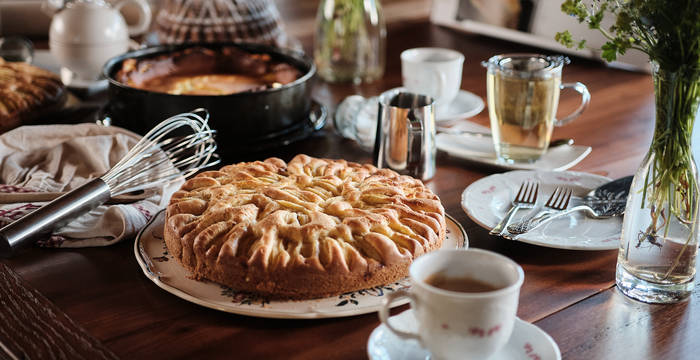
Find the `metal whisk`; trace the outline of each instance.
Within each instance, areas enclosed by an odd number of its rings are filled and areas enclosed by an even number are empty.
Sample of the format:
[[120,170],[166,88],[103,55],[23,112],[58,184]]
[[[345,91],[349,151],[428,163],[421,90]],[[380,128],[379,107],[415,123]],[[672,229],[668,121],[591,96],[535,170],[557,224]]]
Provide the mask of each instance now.
[[163,121],[150,131],[115,165],[105,174],[60,197],[22,218],[0,229],[0,256],[10,256],[19,248],[51,234],[53,230],[66,224],[71,220],[91,210],[107,201],[114,196],[157,186],[176,179],[189,176],[202,169],[219,163],[219,159],[215,152],[217,146],[214,137],[215,131],[209,128],[207,110],[198,109],[188,113],[179,114]]

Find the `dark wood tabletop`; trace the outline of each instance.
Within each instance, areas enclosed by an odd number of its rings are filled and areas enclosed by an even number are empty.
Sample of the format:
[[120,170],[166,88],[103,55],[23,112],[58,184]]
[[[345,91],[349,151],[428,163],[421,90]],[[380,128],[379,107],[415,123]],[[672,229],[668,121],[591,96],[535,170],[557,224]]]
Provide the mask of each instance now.
[[[343,318],[315,320],[266,319],[230,314],[198,306],[161,290],[144,276],[133,255],[133,241],[127,240],[111,247],[57,250],[33,248],[17,257],[0,261],[0,358],[88,358],[161,359],[181,358],[294,359],[365,359],[368,336],[380,323],[375,313]],[[506,255],[522,265],[526,275],[517,316],[542,328],[556,340],[565,359],[696,359],[700,353],[700,293],[696,290],[687,302],[671,305],[648,305],[628,299],[615,288],[614,277],[617,251],[579,251],[544,248],[494,237],[467,217],[459,204],[461,192],[474,181],[504,169],[483,166],[440,153],[437,160],[438,171],[429,185],[440,197],[447,211],[465,227],[471,247],[487,249]],[[592,146],[593,152],[571,170],[600,174],[614,178],[634,173],[651,141],[654,112],[652,80],[648,74],[613,69],[592,60],[576,58],[564,70],[563,80],[585,82],[592,95],[591,106],[577,121],[555,130],[554,137],[571,137],[579,144]],[[386,76],[377,82],[360,86],[317,83],[313,96],[331,110],[349,94],[375,95],[401,84],[399,53],[408,48],[427,46],[454,48],[466,56],[461,87],[486,99],[485,70],[479,63],[495,54],[513,52],[540,52],[544,50],[442,28],[425,21],[405,21],[389,25]],[[298,153],[370,163],[372,156],[350,141],[338,137],[330,124],[310,138],[251,158],[275,156],[288,160]],[[562,95],[561,112],[577,107],[579,97]],[[472,119],[482,124],[488,124],[487,111]]]

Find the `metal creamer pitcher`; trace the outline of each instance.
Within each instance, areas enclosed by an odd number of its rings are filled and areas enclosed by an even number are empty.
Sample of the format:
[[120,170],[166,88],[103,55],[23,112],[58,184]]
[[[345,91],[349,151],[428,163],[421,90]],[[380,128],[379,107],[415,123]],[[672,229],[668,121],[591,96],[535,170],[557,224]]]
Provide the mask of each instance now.
[[382,93],[379,97],[379,109],[377,117],[377,126],[374,153],[374,163],[380,168],[389,168],[401,174],[412,176],[425,181],[430,179],[434,176],[436,168],[435,117],[434,99],[428,96],[411,93],[402,88],[396,88]]

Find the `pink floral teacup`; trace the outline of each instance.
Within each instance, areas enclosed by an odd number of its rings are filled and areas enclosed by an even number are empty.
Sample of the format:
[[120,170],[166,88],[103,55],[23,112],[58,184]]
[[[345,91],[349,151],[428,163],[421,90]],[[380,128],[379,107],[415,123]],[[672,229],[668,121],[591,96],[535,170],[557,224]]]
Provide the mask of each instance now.
[[[486,359],[502,348],[507,342],[512,332],[516,315],[520,288],[524,279],[523,270],[518,264],[504,256],[490,251],[475,249],[467,250],[440,250],[420,257],[410,266],[411,290],[400,290],[388,295],[379,314],[380,319],[390,330],[401,338],[416,339],[432,353],[431,359]],[[395,329],[388,321],[388,309],[393,300],[408,296],[419,326],[416,334]]]

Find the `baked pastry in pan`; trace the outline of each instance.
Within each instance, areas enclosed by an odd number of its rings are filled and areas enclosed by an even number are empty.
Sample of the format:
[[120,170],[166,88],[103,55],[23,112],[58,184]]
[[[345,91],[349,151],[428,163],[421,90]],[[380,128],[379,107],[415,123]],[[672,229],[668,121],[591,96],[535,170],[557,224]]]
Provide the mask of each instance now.
[[276,60],[269,54],[251,53],[233,46],[229,46],[216,50],[200,47],[195,47],[160,55],[150,58],[137,59],[131,58],[125,60],[115,77],[119,82],[139,89],[175,95],[226,95],[244,92],[253,92],[282,86],[291,83],[301,76],[301,72],[292,65]]
[[391,283],[408,275],[408,268],[416,257],[439,248],[445,237],[446,227],[443,208],[438,197],[419,180],[385,169],[339,160],[319,159],[299,154],[288,163],[276,158],[226,166],[217,171],[204,172],[189,180],[173,196],[167,209],[164,236],[169,251],[195,278],[211,280],[228,286],[235,290],[255,293],[274,298],[307,299],[334,295]]

